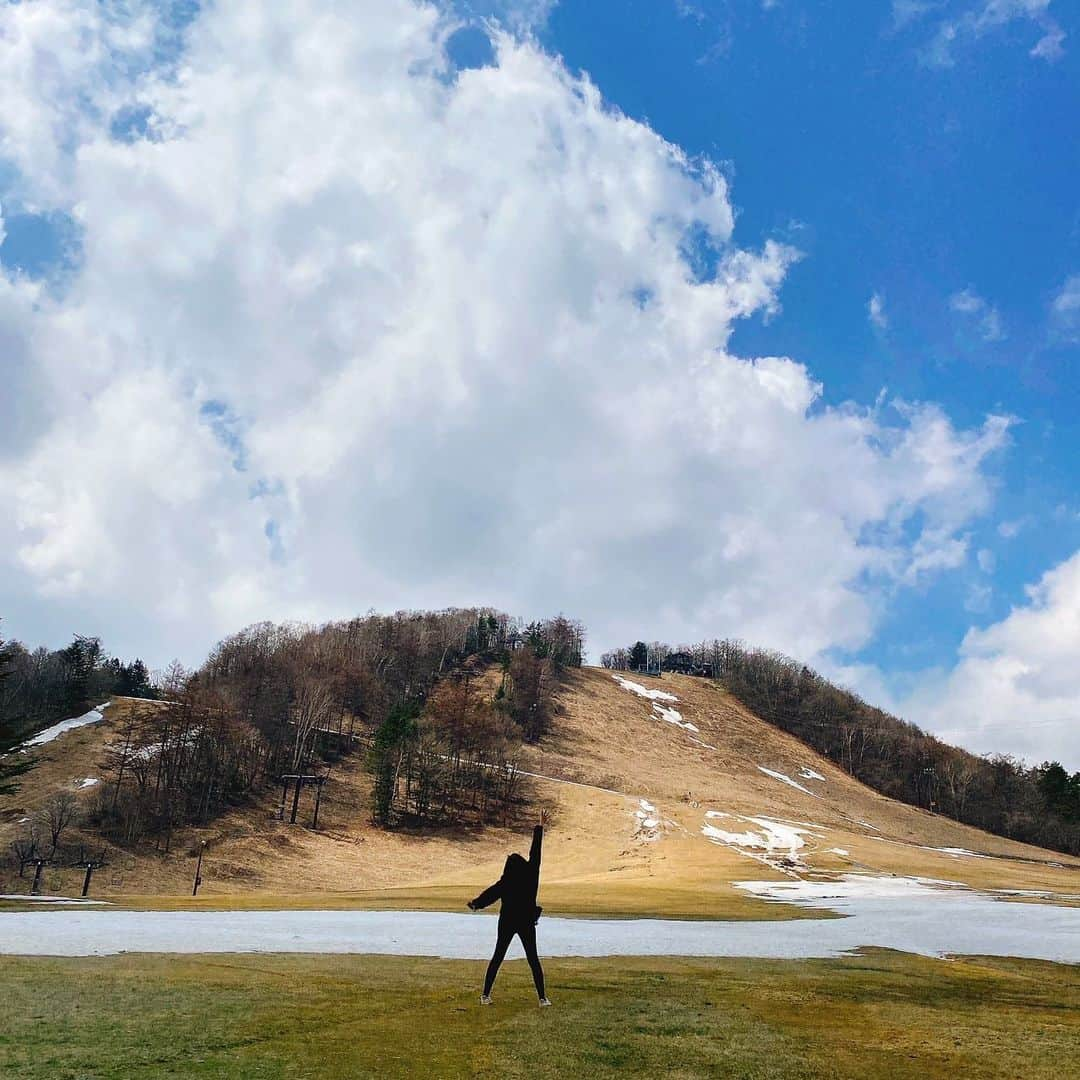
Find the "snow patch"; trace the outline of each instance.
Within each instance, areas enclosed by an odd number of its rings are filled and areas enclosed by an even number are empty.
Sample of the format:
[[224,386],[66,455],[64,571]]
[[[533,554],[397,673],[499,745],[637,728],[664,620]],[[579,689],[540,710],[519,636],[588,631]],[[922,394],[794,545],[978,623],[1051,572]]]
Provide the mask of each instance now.
[[44,895],[10,894],[0,894],[0,901],[15,901],[46,904],[57,906],[107,905],[108,901],[84,898],[63,897]]
[[96,786],[101,782],[99,778],[89,777],[75,782],[79,789],[84,789]]
[[945,847],[937,848],[929,847],[924,849],[934,851],[951,855],[953,857],[967,857],[981,859],[985,859],[992,858],[992,856],[976,853],[963,848]]
[[783,881],[739,881],[732,884],[760,898],[788,902],[806,902],[842,899],[878,899],[920,896],[939,896],[958,891],[970,892],[968,886],[962,883],[917,877],[868,875],[847,873],[834,880],[824,881],[795,880]]
[[111,701],[100,705],[79,717],[64,720],[44,730],[23,744],[21,748],[24,752],[33,747],[45,745],[71,730],[98,723],[103,719],[103,710],[109,706]]
[[785,774],[767,768],[762,766],[758,766],[759,771],[792,787],[816,798],[821,798],[819,796]]
[[803,767],[800,771],[799,776],[803,779],[816,780],[825,782],[826,778],[822,775],[809,767]]
[[689,722],[684,721],[681,714],[677,710],[654,703],[653,706],[654,717],[684,729],[695,733],[699,733],[699,728]]
[[661,823],[656,806],[642,798],[639,802],[639,809],[635,811],[634,815],[638,822],[638,827],[636,835],[646,840],[653,840],[657,838]]
[[705,816],[707,820],[702,826],[702,834],[712,842],[737,848],[744,852],[777,869],[784,869],[801,862],[800,850],[805,846],[805,836],[818,836],[808,826],[798,827],[772,819],[759,817],[738,817],[734,819],[758,827],[738,832],[732,832],[708,823],[708,819],[729,819],[733,816],[717,811],[708,811]]
[[[684,720],[680,712],[673,708],[660,704],[660,702],[678,703],[678,698],[673,694],[663,691],[646,688],[640,684],[614,674],[613,678],[625,689],[652,702],[653,714],[654,719],[660,720],[696,734],[700,734],[700,729],[693,724]],[[697,740],[693,740],[709,749],[715,750],[715,748]]]
[[831,853],[846,857],[850,855],[848,850],[837,848],[833,848],[828,850]]
[[651,701],[677,702],[678,698],[671,693],[647,688],[639,684],[615,674],[613,678],[625,689]]

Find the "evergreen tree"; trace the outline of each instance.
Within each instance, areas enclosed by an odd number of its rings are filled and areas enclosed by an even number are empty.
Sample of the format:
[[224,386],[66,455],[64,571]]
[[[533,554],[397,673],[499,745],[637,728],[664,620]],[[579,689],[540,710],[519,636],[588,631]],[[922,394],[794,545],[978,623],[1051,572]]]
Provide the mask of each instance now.
[[[19,788],[16,778],[24,774],[36,764],[35,759],[23,755],[5,754],[0,757],[0,795],[11,795]],[[0,700],[2,700],[3,683],[10,677],[12,663],[15,653],[13,643],[0,639]],[[11,740],[6,717],[0,715],[0,752],[6,749]]]
[[369,766],[375,777],[373,788],[373,815],[376,822],[384,826],[390,823],[402,750],[407,741],[416,734],[416,722],[421,710],[420,703],[410,702],[393,708],[376,733],[370,759]]
[[88,705],[94,675],[104,656],[100,638],[76,635],[71,645],[66,648],[62,654],[65,666],[65,704],[73,715]]

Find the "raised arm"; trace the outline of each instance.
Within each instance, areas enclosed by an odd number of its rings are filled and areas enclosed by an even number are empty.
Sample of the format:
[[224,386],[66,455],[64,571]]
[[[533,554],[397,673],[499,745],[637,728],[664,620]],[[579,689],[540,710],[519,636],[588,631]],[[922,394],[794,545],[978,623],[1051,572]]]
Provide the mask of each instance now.
[[539,823],[534,828],[532,843],[530,848],[529,863],[534,873],[538,873],[540,867],[543,832],[547,819],[547,815],[545,811],[541,811]]
[[502,893],[502,881],[500,879],[485,890],[477,897],[469,902],[467,906],[473,910],[477,910],[485,908],[501,897]]

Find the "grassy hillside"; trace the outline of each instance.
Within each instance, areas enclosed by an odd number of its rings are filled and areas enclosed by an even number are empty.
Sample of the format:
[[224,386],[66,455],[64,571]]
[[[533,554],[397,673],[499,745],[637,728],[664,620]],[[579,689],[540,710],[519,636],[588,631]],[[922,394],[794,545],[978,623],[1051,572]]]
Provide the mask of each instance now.
[[[886,798],[867,788],[796,739],[759,720],[714,682],[677,675],[621,683],[604,669],[586,668],[565,673],[546,738],[521,750],[533,804],[553,811],[546,849],[542,901],[548,911],[758,918],[803,914],[799,908],[763,904],[731,886],[733,881],[862,872],[926,876],[991,889],[1080,894],[1080,861],[1003,839]],[[456,909],[482,885],[497,877],[506,851],[526,846],[524,831],[496,826],[387,831],[371,825],[370,779],[358,756],[336,763],[326,788],[318,831],[273,820],[281,792],[268,792],[250,805],[229,810],[205,828],[179,831],[167,855],[146,844],[129,850],[108,846],[108,865],[95,877],[94,895],[139,905],[188,902],[196,850],[207,841],[200,904],[414,906]],[[119,738],[129,711],[158,708],[149,703],[117,698],[101,723],[69,732],[42,748],[44,759],[16,795],[0,799],[0,848],[9,844],[56,791],[69,790],[85,803],[108,794],[84,781],[97,777],[106,746]],[[83,876],[79,869],[50,868],[43,883],[49,893],[76,893]],[[28,890],[7,868],[2,892]],[[299,821],[311,819],[306,795]]]

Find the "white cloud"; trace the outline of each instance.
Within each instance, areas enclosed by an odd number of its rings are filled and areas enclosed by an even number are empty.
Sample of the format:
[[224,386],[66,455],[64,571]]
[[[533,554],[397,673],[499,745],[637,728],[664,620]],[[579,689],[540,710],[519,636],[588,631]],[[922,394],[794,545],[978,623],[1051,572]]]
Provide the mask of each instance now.
[[920,2],[916,0],[893,0],[893,27],[899,29],[928,17],[937,23],[933,35],[921,52],[923,62],[934,67],[951,67],[956,63],[956,49],[970,46],[989,36],[1003,33],[1014,25],[1033,28],[1040,34],[1028,54],[1051,63],[1064,56],[1065,33],[1051,13],[1051,0],[970,0],[941,4]]
[[1071,770],[1080,769],[1080,668],[1075,660],[1080,653],[1080,551],[1044,575],[1037,585],[1028,588],[1027,602],[1013,609],[1007,617],[983,630],[971,629],[963,641],[960,663],[942,679],[930,680],[902,707],[909,718],[925,724],[942,737],[980,752],[1010,751],[1035,763],[1048,759],[1059,759]]
[[953,295],[949,299],[950,309],[964,317],[965,321],[975,328],[982,340],[989,343],[1003,340],[1006,336],[1002,319],[999,310],[971,289],[966,289]]
[[1080,274],[1073,274],[1066,279],[1051,304],[1051,330],[1055,337],[1070,341],[1080,341]]
[[466,17],[496,20],[512,31],[526,32],[538,30],[546,24],[551,14],[558,5],[559,0],[443,0],[444,5]]
[[1012,539],[1031,524],[1030,518],[1026,517],[1003,521],[999,523],[997,531],[1002,538],[1007,539]]
[[893,28],[898,30],[920,19],[929,11],[935,7],[936,0],[892,0],[892,22]]
[[[826,407],[812,373],[788,357],[737,358],[726,351],[734,320],[772,309],[794,250],[772,241],[753,252],[733,243],[733,211],[723,175],[615,111],[533,44],[497,35],[498,64],[452,76],[441,48],[450,26],[435,9],[400,0],[208,5],[191,25],[182,59],[165,73],[113,57],[114,24],[94,1],[36,0],[0,8],[1,34],[56,77],[3,79],[2,152],[19,169],[18,187],[75,216],[83,231],[83,256],[60,297],[0,276],[0,324],[19,423],[0,426],[0,478],[10,515],[0,522],[1,605],[9,633],[58,643],[72,631],[103,633],[112,648],[159,662],[177,653],[192,661],[219,635],[255,618],[331,618],[369,609],[488,601],[527,614],[567,610],[587,620],[601,648],[645,632],[675,639],[734,633],[812,659],[833,646],[854,648],[868,641],[891,591],[964,562],[966,524],[989,507],[986,459],[1008,441],[1005,419],[961,431],[933,404]],[[138,104],[155,138],[120,141],[109,134],[115,111]],[[71,20],[84,29],[79,49],[58,31]],[[155,40],[138,16],[134,41]]]
[[993,552],[989,549],[983,548],[977,552],[976,558],[979,569],[984,573],[988,574],[992,574],[996,567],[996,558]]
[[32,0],[5,6],[0,22],[0,157],[34,180],[31,188],[16,184],[14,194],[34,209],[48,209],[72,201],[71,179],[76,160],[71,150],[84,139],[91,138],[131,86],[131,75],[145,67],[170,30],[154,20],[150,5],[139,0],[117,5],[91,4],[84,0]]
[[879,330],[884,330],[888,328],[889,322],[888,316],[885,309],[884,297],[879,293],[875,292],[871,296],[867,306],[868,316],[871,323]]

